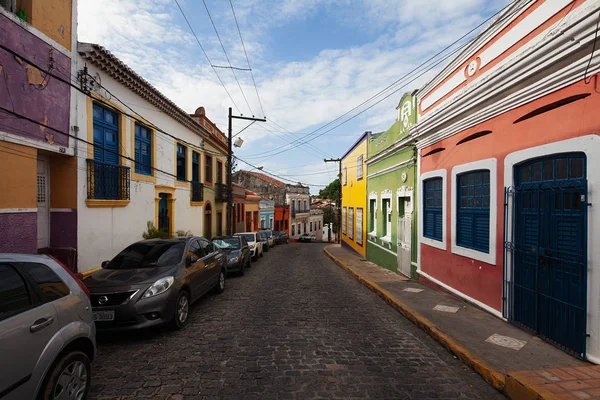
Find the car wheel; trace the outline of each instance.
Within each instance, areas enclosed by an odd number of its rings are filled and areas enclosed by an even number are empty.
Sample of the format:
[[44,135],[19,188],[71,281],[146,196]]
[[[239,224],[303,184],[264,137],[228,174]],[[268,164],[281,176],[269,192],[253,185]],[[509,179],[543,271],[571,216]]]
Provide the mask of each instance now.
[[245,273],[246,262],[242,262],[241,265],[240,269],[238,273],[238,276],[243,276]]
[[43,384],[37,400],[52,400],[60,398],[78,400],[87,398],[91,380],[91,364],[87,355],[83,352],[75,351],[66,354],[55,363],[51,368]]
[[248,257],[247,266],[247,268],[251,268],[252,266],[252,261],[251,257]]
[[189,315],[189,311],[190,305],[189,296],[186,291],[181,291],[177,297],[175,304],[175,313],[172,322],[173,327],[176,329],[182,329],[187,323]]
[[225,289],[225,273],[222,269],[219,274],[219,279],[215,287],[215,292],[218,293],[222,293]]

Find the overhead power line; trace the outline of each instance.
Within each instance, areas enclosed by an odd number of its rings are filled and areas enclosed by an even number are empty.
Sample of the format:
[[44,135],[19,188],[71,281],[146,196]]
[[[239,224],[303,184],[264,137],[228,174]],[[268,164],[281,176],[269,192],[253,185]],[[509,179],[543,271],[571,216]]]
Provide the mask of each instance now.
[[256,83],[252,69],[246,49],[244,41],[241,32],[237,18],[232,1],[233,0],[229,0],[234,18],[236,25],[240,38],[245,55],[251,75],[252,79],[255,89],[257,97],[264,118],[266,118],[266,116],[258,91]]
[[212,68],[220,83],[223,87],[234,106],[238,111],[241,115],[241,112],[219,75],[212,63],[194,30],[191,25],[186,16],[178,1],[179,0],[174,0],[178,7],[189,28],[196,40],[196,41],[201,49],[209,64]]
[[[256,154],[256,156],[262,154],[266,155],[274,151],[276,152],[268,155],[271,157],[291,150],[299,146],[299,142],[307,143],[323,135],[322,134],[315,136],[317,132],[322,130],[340,120],[366,104],[372,101],[403,81],[427,65],[445,52],[470,35],[475,31],[499,15],[510,7],[511,3],[494,14],[485,20],[437,53],[403,76],[377,93],[343,114],[300,138],[296,139],[293,147],[281,150],[273,149],[267,152]],[[420,77],[446,59],[450,56],[456,54],[471,42],[467,42],[461,46],[410,81],[405,83],[398,89],[397,89],[369,107],[323,133],[327,133],[346,123],[352,119],[366,111],[398,91],[403,87]],[[519,8],[514,10],[511,14],[504,16],[499,22],[515,14],[519,11],[524,8],[527,3],[525,3]],[[312,136],[315,138],[307,139]],[[281,146],[281,149],[287,146]]]
[[207,13],[220,44],[227,61],[240,90],[241,93],[250,111],[251,115],[254,114],[244,92],[238,79],[237,75],[233,66],[232,65],[219,34],[215,24],[208,8],[205,0],[202,0]]

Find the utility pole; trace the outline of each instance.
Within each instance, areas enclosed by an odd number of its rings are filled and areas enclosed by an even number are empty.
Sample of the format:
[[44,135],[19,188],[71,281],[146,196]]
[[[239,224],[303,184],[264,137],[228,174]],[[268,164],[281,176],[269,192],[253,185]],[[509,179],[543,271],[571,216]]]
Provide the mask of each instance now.
[[342,200],[342,165],[341,163],[342,159],[340,158],[335,159],[331,158],[332,159],[324,159],[324,163],[333,162],[339,162],[339,169],[338,178],[340,183],[340,187],[338,195],[338,228],[337,243],[341,243],[341,229],[342,223],[341,218],[342,218],[341,214]]
[[227,198],[227,212],[226,217],[227,223],[227,227],[226,231],[228,236],[232,234],[232,221],[233,199],[232,176],[232,161],[233,153],[232,148],[233,144],[232,142],[233,138],[232,131],[232,120],[235,119],[252,121],[256,122],[257,121],[266,122],[266,118],[260,119],[260,118],[237,116],[232,115],[232,108],[229,106],[228,121],[228,143],[227,166],[227,185],[228,189]]

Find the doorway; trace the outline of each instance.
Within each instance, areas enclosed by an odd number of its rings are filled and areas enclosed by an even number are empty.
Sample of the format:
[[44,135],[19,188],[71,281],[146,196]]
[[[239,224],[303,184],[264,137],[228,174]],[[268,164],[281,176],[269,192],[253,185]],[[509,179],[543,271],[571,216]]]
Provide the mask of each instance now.
[[410,211],[412,208],[410,203],[412,198],[400,196],[397,198],[398,204],[397,238],[397,254],[398,272],[408,277],[411,277],[411,263],[412,259],[411,255],[412,233],[412,216]]
[[204,237],[209,240],[212,238],[212,209],[211,205],[208,201],[205,206],[204,225]]
[[44,156],[38,155],[37,164],[37,249],[49,247],[50,225],[50,185],[49,162],[49,158]]
[[567,153],[529,160],[515,167],[514,209],[515,217],[512,243],[514,266],[512,274],[512,321],[539,334],[543,338],[581,358],[585,358],[587,298],[587,185],[586,158],[584,153]]
[[158,229],[165,232],[170,233],[170,222],[168,206],[168,199],[167,201],[169,195],[166,193],[159,193],[158,216]]

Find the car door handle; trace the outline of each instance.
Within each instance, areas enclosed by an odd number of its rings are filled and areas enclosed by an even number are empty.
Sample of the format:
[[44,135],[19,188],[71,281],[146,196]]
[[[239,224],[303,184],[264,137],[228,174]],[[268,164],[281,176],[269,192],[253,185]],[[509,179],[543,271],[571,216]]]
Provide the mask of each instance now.
[[47,326],[49,326],[54,321],[54,317],[45,317],[47,318],[42,318],[35,321],[33,325],[29,328],[32,333],[41,330]]

